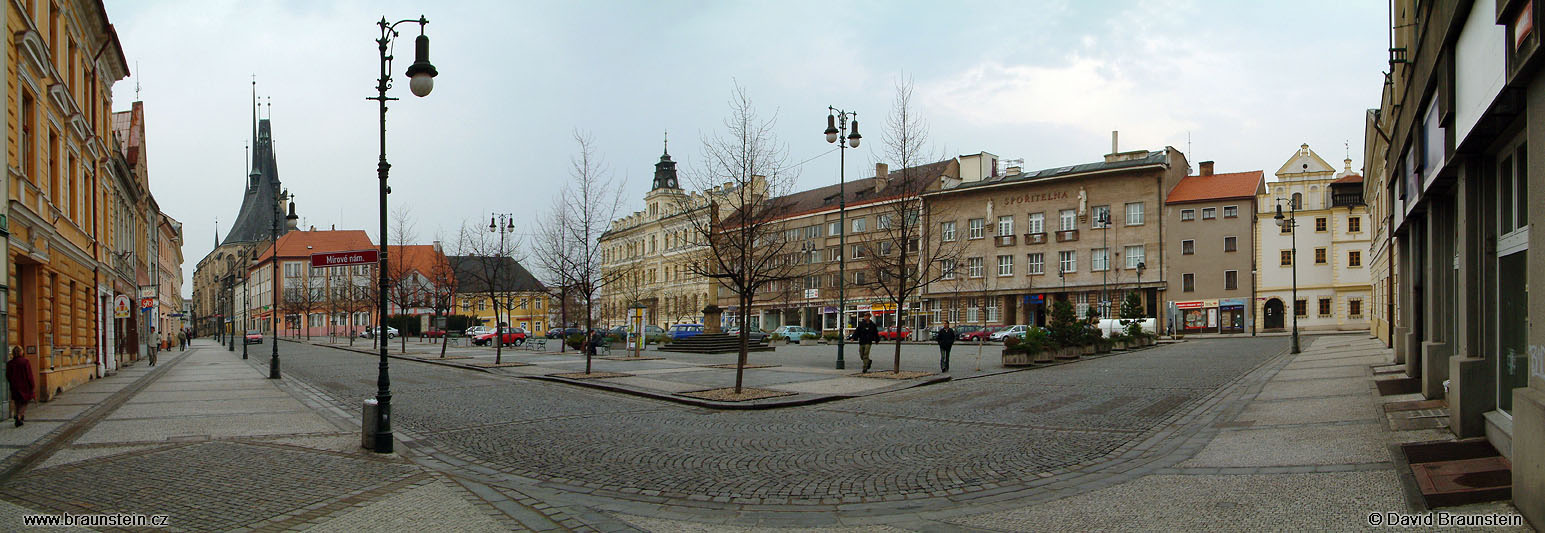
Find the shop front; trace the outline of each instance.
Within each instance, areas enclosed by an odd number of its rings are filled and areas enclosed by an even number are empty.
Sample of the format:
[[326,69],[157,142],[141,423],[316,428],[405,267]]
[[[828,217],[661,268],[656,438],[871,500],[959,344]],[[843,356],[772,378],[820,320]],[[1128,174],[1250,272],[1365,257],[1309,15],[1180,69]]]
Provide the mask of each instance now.
[[1251,322],[1246,315],[1246,299],[1242,298],[1219,299],[1219,333],[1243,333],[1246,329],[1245,324]]
[[1183,333],[1208,333],[1219,332],[1219,317],[1218,300],[1202,300],[1196,301],[1174,302],[1173,306],[1179,316],[1179,331]]

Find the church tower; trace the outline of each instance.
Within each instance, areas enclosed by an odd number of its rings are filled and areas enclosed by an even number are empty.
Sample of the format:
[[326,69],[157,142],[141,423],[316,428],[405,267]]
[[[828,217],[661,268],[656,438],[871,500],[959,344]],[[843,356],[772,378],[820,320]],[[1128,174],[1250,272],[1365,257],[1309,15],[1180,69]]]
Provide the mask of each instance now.
[[668,152],[668,138],[666,138],[661,158],[655,165],[655,172],[651,190],[644,196],[648,207],[648,213],[650,217],[659,217],[670,211],[670,206],[673,201],[670,197],[680,195],[682,192],[679,186],[676,164],[671,158]]
[[254,112],[253,148],[250,174],[246,177],[242,204],[236,219],[222,244],[249,243],[269,240],[273,226],[277,218],[280,235],[288,232],[283,220],[280,195],[282,188],[278,175],[270,118],[259,118],[258,111],[262,107],[255,103]]

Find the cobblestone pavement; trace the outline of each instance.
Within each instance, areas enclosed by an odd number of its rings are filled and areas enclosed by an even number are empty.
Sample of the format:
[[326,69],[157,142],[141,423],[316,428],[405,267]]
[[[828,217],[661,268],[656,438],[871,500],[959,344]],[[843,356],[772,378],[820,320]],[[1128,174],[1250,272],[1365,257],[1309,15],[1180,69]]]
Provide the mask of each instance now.
[[[1234,338],[1185,343],[1061,366],[991,376],[809,407],[757,412],[711,411],[606,393],[413,362],[392,362],[395,427],[410,447],[452,469],[476,471],[488,482],[512,493],[558,505],[594,524],[600,514],[689,520],[731,526],[863,526],[939,511],[980,512],[1027,494],[1100,488],[1103,480],[1130,471],[1137,475],[1162,466],[1139,464],[1176,449],[1184,436],[1227,405],[1225,392],[1242,387],[1241,378],[1260,374],[1286,350],[1286,339]],[[311,346],[286,360],[286,373],[312,385],[349,410],[374,393],[376,373],[373,357]]]

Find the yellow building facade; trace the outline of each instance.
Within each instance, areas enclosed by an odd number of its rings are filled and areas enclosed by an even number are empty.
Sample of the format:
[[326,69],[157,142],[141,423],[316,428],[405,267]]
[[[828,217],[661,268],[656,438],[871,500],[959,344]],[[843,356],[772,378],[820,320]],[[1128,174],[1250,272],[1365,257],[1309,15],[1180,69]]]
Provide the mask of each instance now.
[[129,73],[116,35],[100,3],[85,1],[25,1],[7,2],[5,9],[6,40],[5,137],[8,242],[6,272],[7,294],[6,345],[21,347],[36,369],[39,398],[45,400],[101,374],[103,345],[99,341],[102,299],[98,295],[105,247],[96,246],[106,240],[109,224],[103,209],[105,181],[113,179],[111,162],[119,147],[112,136],[111,93],[112,84]]

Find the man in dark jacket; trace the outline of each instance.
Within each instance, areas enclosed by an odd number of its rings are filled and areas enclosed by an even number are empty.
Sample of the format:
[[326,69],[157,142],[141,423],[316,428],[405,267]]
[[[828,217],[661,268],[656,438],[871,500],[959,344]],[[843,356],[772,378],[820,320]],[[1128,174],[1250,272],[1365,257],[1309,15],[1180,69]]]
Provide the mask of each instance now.
[[945,321],[942,328],[936,332],[936,338],[941,354],[941,372],[947,373],[949,369],[950,350],[957,337],[956,333],[950,326],[949,322]]
[[860,345],[860,356],[863,363],[862,368],[862,372],[869,372],[872,362],[870,355],[872,344],[878,342],[879,338],[877,327],[868,314],[863,315],[853,333],[854,340],[858,341]]

